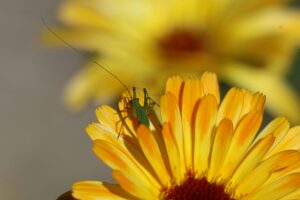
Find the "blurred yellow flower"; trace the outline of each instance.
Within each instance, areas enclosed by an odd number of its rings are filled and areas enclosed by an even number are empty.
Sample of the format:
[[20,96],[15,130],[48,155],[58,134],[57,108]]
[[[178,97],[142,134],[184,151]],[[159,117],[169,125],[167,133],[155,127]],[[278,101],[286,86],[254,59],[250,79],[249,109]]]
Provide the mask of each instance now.
[[[65,0],[61,6],[59,12],[59,18],[66,26],[54,30],[70,43],[78,48],[94,53],[96,60],[117,75],[121,76],[125,83],[130,86],[137,85],[142,85],[155,93],[161,91],[161,86],[168,76],[179,73],[184,76],[195,74],[207,69],[218,73],[221,79],[231,84],[241,86],[254,91],[260,90],[266,94],[269,100],[267,106],[275,114],[283,114],[293,121],[300,120],[300,108],[296,93],[286,84],[285,75],[300,39],[300,11],[287,6],[288,1],[280,0],[234,0],[218,1],[191,0],[183,1],[176,0],[160,1],[156,0],[146,1],[141,0],[137,1],[131,0],[123,1],[111,0]],[[105,73],[92,63],[89,63],[71,79],[65,91],[65,100],[70,107],[77,110],[85,106],[88,102],[97,100],[103,95],[112,97],[120,92],[122,86],[114,81],[112,77]],[[49,33],[45,39],[54,44],[59,41]]]
[[[300,125],[290,129],[288,121],[281,117],[275,119],[258,134],[262,122],[264,109],[265,97],[259,93],[254,94],[244,89],[231,88],[221,102],[216,74],[206,73],[199,79],[195,78],[184,81],[179,77],[170,78],[166,85],[166,93],[161,97],[160,106],[161,119],[158,123],[153,120],[149,127],[136,124],[131,117],[126,118],[122,130],[119,122],[123,121],[117,111],[107,106],[102,106],[95,112],[99,122],[90,124],[85,130],[94,142],[94,153],[112,169],[112,174],[117,183],[112,184],[95,181],[81,181],[73,185],[72,193],[75,199],[86,200],[102,199],[119,200],[123,199],[180,200],[187,199],[210,200],[278,200],[299,199],[300,189]],[[133,116],[126,112],[127,116]],[[117,137],[121,130],[121,136]]]

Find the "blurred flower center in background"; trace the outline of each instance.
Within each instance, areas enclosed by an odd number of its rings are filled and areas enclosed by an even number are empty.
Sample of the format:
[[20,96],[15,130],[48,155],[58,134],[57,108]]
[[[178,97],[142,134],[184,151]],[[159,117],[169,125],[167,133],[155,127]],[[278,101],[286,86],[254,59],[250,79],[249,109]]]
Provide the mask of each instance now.
[[[201,78],[192,78],[184,80],[178,76],[169,78],[167,82],[165,92],[162,96],[157,112],[153,111],[147,115],[150,121],[149,125],[135,123],[136,117],[126,108],[125,101],[120,101],[118,111],[104,104],[96,110],[98,122],[89,124],[86,129],[94,144],[93,150],[98,157],[112,169],[112,175],[117,182],[113,184],[97,181],[81,181],[74,184],[72,190],[72,195],[78,200],[97,199],[122,199],[180,200],[184,199],[211,200],[276,200],[299,199],[300,185],[300,125],[290,129],[289,122],[283,117],[276,118],[260,131],[263,117],[265,98],[261,93],[252,93],[244,89],[233,88],[228,91],[223,100],[220,99],[219,87],[216,75],[211,73],[204,73]],[[151,119],[155,113],[158,117],[159,122]],[[143,98],[138,96],[141,106]]]
[[[161,94],[163,84],[169,75],[179,74],[185,77],[201,73],[205,70],[215,71],[223,81],[229,84],[241,86],[253,91],[259,90],[265,94],[269,100],[266,106],[274,114],[286,115],[293,122],[300,120],[300,103],[298,95],[286,81],[286,75],[299,45],[300,37],[300,10],[289,6],[290,1],[276,0],[232,0],[228,1],[218,0],[209,1],[203,0],[189,0],[183,1],[173,0],[163,1],[153,0],[149,1],[131,0],[118,1],[102,0],[64,0],[59,10],[59,18],[64,26],[57,27],[55,31],[67,41],[76,47],[93,53],[95,59],[117,76],[122,76],[122,80],[129,86],[142,86],[147,88],[155,94]],[[120,93],[123,88],[109,75],[90,62],[69,81],[63,96],[67,106],[74,110],[81,110],[90,102],[96,102],[105,96],[111,98]],[[61,44],[54,36],[48,33],[44,36],[48,43]]]
[[179,57],[177,56],[182,57],[189,56],[189,55],[203,52],[205,47],[205,41],[204,36],[199,33],[195,31],[180,29],[175,29],[175,30],[171,32],[159,41],[159,47],[161,48],[162,54],[166,56],[168,60],[169,59],[176,59]]

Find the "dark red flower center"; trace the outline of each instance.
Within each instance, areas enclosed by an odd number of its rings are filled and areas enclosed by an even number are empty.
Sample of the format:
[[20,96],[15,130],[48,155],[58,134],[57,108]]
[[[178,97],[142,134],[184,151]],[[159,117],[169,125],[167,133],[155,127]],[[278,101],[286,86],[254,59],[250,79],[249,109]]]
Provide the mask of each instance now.
[[222,185],[214,183],[209,183],[206,178],[196,179],[192,177],[189,177],[182,185],[176,186],[169,189],[167,189],[163,192],[164,196],[164,200],[235,200],[229,196],[225,191],[224,185]]
[[165,56],[172,57],[177,56],[181,54],[190,54],[199,52],[203,51],[204,47],[204,39],[203,35],[198,32],[189,30],[181,29],[175,29],[175,30],[166,35],[160,40],[159,41],[159,46]]

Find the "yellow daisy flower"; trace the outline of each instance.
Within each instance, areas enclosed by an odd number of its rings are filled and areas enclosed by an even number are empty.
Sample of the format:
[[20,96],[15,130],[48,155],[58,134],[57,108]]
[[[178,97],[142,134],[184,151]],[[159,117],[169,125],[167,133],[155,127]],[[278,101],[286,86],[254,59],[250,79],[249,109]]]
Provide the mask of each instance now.
[[153,119],[150,126],[139,125],[121,103],[122,112],[126,118],[121,117],[119,112],[108,106],[102,106],[95,112],[99,122],[88,125],[86,131],[94,143],[94,153],[112,169],[112,174],[116,182],[115,184],[105,183],[97,181],[84,181],[73,184],[72,194],[75,199],[84,200],[98,200],[102,199],[119,200],[123,199],[164,200],[221,200],[283,200],[300,199],[300,125],[290,129],[289,122],[283,117],[277,118],[260,131],[260,127],[263,119],[265,97],[260,93],[252,93],[243,89],[231,88],[221,102],[216,74],[206,73],[200,79],[194,78],[184,81],[179,77],[170,78],[167,82],[165,94],[161,97],[159,110],[161,119],[158,124],[153,112],[149,114],[149,119]]
[[[277,0],[246,0],[216,1],[194,0],[180,1],[176,0],[160,1],[156,0],[146,1],[129,0],[125,1],[97,0],[65,0],[59,9],[59,18],[66,26],[61,28],[55,30],[72,45],[95,54],[95,59],[108,68],[116,75],[121,75],[125,83],[129,85],[142,85],[155,93],[161,91],[161,87],[169,75],[176,74],[188,75],[197,73],[201,70],[208,70],[217,72],[221,78],[231,84],[240,86],[255,91],[259,90],[268,96],[269,100],[267,106],[276,114],[282,114],[287,116],[293,121],[300,120],[300,107],[295,93],[287,84],[284,79],[285,74],[294,54],[300,38],[300,11],[287,6],[289,1]],[[76,110],[80,109],[92,100],[97,100],[104,95],[111,97],[121,92],[122,86],[118,84],[107,74],[93,64],[89,63],[70,80],[65,92],[65,100],[70,107]],[[57,38],[48,33],[47,41],[58,44]]]

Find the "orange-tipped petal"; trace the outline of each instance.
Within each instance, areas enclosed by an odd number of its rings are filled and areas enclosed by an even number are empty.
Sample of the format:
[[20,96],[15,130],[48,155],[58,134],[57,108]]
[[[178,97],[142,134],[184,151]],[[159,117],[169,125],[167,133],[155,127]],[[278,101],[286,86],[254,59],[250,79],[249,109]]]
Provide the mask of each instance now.
[[208,95],[202,98],[197,111],[195,121],[194,145],[194,170],[201,174],[207,170],[209,165],[209,159],[212,142],[212,133],[216,122],[218,107],[215,97],[211,95]]
[[220,171],[221,171],[222,177],[226,179],[230,177],[234,171],[238,166],[240,162],[246,154],[256,134],[259,129],[262,122],[262,113],[260,112],[252,111],[243,118],[239,123],[236,129],[232,138],[231,144],[229,148],[228,153],[226,157],[223,165]]
[[141,147],[142,150],[147,159],[150,163],[160,181],[163,185],[167,185],[169,183],[170,177],[166,167],[166,163],[164,163],[163,156],[160,151],[158,144],[156,142],[154,137],[152,133],[146,126],[142,125],[138,128],[137,133],[137,138]]

